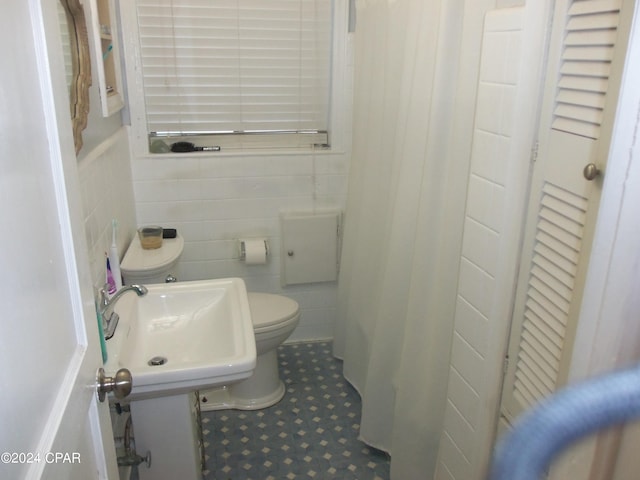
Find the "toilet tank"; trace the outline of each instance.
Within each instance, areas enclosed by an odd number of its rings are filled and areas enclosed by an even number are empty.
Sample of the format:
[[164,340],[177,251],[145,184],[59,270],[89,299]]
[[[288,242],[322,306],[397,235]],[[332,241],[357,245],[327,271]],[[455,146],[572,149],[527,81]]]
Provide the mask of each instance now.
[[184,247],[184,239],[179,235],[172,239],[164,239],[160,248],[148,250],[142,248],[138,235],[135,235],[121,263],[121,271],[125,285],[138,284],[166,283],[171,277],[176,278],[176,266]]

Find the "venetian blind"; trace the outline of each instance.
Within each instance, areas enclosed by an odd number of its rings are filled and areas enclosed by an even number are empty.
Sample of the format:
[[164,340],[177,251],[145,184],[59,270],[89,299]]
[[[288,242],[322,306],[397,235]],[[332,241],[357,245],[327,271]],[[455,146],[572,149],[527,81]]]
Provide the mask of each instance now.
[[172,132],[183,135],[202,133],[231,133],[326,131],[328,127],[330,85],[332,8],[332,0],[137,0],[137,10],[144,93],[149,132]]

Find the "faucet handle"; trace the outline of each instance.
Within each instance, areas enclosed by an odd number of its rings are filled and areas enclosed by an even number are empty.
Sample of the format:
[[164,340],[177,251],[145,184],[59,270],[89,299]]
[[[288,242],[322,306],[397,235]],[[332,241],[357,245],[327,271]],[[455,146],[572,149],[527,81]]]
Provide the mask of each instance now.
[[104,309],[107,305],[108,307],[109,299],[107,292],[108,292],[109,285],[105,283],[103,287],[99,289],[98,293],[99,295],[99,305]]

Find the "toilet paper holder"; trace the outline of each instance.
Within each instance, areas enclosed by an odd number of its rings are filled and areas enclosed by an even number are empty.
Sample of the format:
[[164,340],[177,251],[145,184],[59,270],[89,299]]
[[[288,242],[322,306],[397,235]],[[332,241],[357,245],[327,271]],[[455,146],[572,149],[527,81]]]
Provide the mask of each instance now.
[[[239,257],[241,261],[245,261],[247,257],[246,244],[245,242],[250,240],[240,240],[239,251]],[[269,255],[269,251],[268,244],[267,240],[262,240],[262,241],[264,245],[265,254],[265,258]]]

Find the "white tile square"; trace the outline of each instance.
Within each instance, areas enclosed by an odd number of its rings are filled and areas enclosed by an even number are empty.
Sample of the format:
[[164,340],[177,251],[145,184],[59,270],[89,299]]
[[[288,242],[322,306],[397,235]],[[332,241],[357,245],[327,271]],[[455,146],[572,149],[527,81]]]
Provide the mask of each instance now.
[[508,55],[509,46],[506,42],[508,33],[500,32],[486,32],[484,36],[480,69],[480,81],[488,83],[505,83],[505,61]]
[[467,300],[459,295],[456,302],[455,323],[455,331],[482,356],[487,355],[488,341],[488,322],[487,317],[471,305]]
[[477,392],[482,391],[482,386],[484,382],[484,369],[485,363],[483,358],[474,350],[456,333],[454,333],[452,345],[451,364],[466,382]]
[[522,44],[523,30],[518,31],[513,31],[508,33],[505,39],[508,50],[504,59],[504,82],[511,85],[517,85],[522,65],[528,61],[522,58]]
[[464,457],[459,449],[448,435],[445,433],[442,435],[439,452],[439,461],[450,474],[452,478],[459,480],[473,478],[473,473],[468,460]]
[[503,85],[481,82],[478,88],[476,117],[476,129],[480,129],[489,132],[499,134],[501,133],[501,116],[503,100],[506,87]]
[[460,266],[458,293],[463,298],[483,315],[488,318],[492,307],[495,293],[495,279],[489,275],[484,271],[463,257]]
[[514,133],[513,128],[517,123],[517,117],[518,113],[515,109],[517,90],[516,86],[512,85],[506,85],[502,87],[502,96],[499,108],[494,113],[499,119],[499,125],[497,133],[510,138]]
[[463,455],[467,458],[471,458],[473,453],[475,434],[474,430],[450,401],[448,401],[445,410],[443,428],[454,441]]
[[449,376],[448,387],[447,391],[449,400],[456,408],[472,428],[476,429],[478,422],[478,417],[480,410],[480,406],[478,394],[470,386],[460,375],[455,369],[450,369]]
[[499,233],[502,228],[505,205],[505,189],[501,186],[471,174],[469,181],[467,204],[467,215],[479,223]]
[[463,239],[462,255],[492,276],[495,276],[497,272],[495,270],[499,262],[499,247],[500,235],[496,232],[470,218],[468,216],[465,220]]
[[475,174],[500,185],[504,185],[507,178],[511,139],[497,134],[477,129],[474,132],[472,149],[471,170]]

